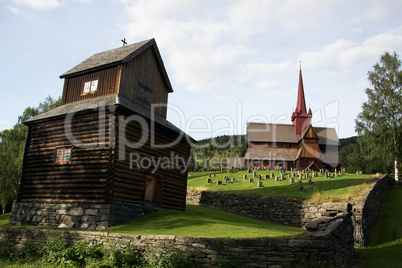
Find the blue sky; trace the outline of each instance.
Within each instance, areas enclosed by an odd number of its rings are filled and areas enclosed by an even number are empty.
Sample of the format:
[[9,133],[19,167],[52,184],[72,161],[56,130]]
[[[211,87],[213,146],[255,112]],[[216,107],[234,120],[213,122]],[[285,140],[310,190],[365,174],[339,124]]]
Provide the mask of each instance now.
[[215,1],[165,0],[143,0],[135,1],[123,0],[105,1],[82,0],[0,0],[0,85],[0,130],[12,127],[27,106],[36,106],[49,95],[55,98],[62,95],[63,81],[58,76],[95,53],[121,46],[121,39],[126,38],[129,44],[155,37],[174,90],[169,99],[168,120],[198,139],[227,134],[244,134],[245,122],[255,121],[291,124],[290,116],[296,105],[299,68],[301,60],[306,100],[306,105],[313,110],[313,125],[335,127],[340,138],[354,136],[354,121],[361,109],[361,104],[366,100],[365,89],[370,86],[366,74],[385,51],[396,52],[402,56],[402,1],[384,0],[361,1],[333,0],[275,0],[265,1],[245,0]]

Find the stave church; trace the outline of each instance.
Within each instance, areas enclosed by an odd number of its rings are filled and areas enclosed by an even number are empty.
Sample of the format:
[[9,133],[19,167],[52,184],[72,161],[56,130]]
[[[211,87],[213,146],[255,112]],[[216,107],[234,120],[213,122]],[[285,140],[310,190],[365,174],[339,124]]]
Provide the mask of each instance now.
[[[293,169],[301,171],[306,169],[314,170],[327,169],[331,171],[339,167],[340,163],[339,152],[339,140],[335,128],[321,127],[315,127],[311,125],[312,113],[310,108],[307,112],[304,91],[302,73],[300,68],[296,110],[291,115],[292,124],[272,124],[247,122],[247,135],[248,149],[243,160],[243,165],[249,168],[257,168],[280,169],[289,170]],[[234,167],[234,159],[230,159],[228,165]]]

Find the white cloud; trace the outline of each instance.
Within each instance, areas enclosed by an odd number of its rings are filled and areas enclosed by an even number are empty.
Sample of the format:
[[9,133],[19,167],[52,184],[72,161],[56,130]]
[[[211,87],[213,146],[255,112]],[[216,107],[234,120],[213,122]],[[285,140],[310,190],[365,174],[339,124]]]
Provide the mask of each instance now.
[[6,121],[0,121],[0,131],[4,131],[3,130],[12,128],[12,124],[10,122]]
[[10,0],[10,4],[8,7],[12,12],[17,13],[19,12],[19,7],[27,7],[31,8],[35,10],[44,10],[53,9],[57,7],[61,4],[59,0]]
[[363,64],[374,64],[385,51],[402,51],[402,35],[399,35],[391,33],[385,33],[370,37],[360,43],[350,40],[340,39],[330,44],[326,45],[322,51],[312,51],[301,53],[300,57],[303,61],[303,66],[308,67],[331,67],[332,70],[343,71],[348,71],[354,69]]

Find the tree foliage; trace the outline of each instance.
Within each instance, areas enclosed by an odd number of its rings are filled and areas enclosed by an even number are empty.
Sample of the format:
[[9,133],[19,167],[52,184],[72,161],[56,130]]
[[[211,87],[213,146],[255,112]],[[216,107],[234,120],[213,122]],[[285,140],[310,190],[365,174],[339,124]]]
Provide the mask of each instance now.
[[373,70],[368,72],[368,79],[372,87],[365,90],[369,100],[362,105],[362,111],[358,116],[356,120],[356,130],[359,135],[359,142],[361,146],[361,151],[365,158],[374,163],[380,164],[387,168],[394,164],[396,180],[398,178],[399,172],[398,167],[399,163],[398,159],[401,159],[402,147],[401,141],[402,135],[402,80],[401,61],[396,53],[391,54],[387,52],[381,56],[380,61],[373,66]]
[[217,137],[198,141],[191,149],[190,154],[189,170],[193,170],[195,169],[200,170],[204,169],[214,170],[218,170],[222,166],[225,168],[226,157],[235,157],[233,156],[243,157],[247,150],[247,143],[245,135],[226,135]]
[[27,107],[24,111],[22,115],[18,117],[18,123],[11,129],[0,131],[0,205],[4,214],[7,205],[11,203],[16,197],[18,193],[19,185],[22,173],[23,160],[26,140],[27,132],[27,127],[21,123],[41,113],[57,107],[61,105],[61,99],[55,100],[48,96],[45,101],[40,103],[37,107]]

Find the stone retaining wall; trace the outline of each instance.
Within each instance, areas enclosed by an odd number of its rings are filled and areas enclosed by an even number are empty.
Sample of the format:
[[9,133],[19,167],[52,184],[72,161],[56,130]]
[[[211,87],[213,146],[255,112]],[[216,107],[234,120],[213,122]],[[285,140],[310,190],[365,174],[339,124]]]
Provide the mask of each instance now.
[[111,226],[120,224],[129,220],[136,216],[139,216],[143,214],[143,207],[140,205],[127,204],[123,203],[103,204],[76,203],[70,204],[36,203],[22,202],[14,201],[12,211],[9,222],[10,224],[19,225],[32,225],[49,226],[69,228],[77,228],[93,230],[101,230]]
[[381,203],[385,197],[388,189],[390,185],[395,183],[395,180],[389,176],[385,176],[374,183],[370,184],[360,195],[357,201],[353,205],[352,214],[352,218],[355,227],[354,232],[355,244],[359,246],[365,246],[370,233],[375,224]]
[[255,239],[220,239],[189,237],[169,236],[136,236],[103,232],[65,231],[29,229],[0,229],[0,239],[18,245],[26,241],[39,242],[56,236],[63,235],[69,244],[79,240],[95,240],[103,244],[112,243],[127,243],[150,250],[163,250],[170,246],[182,249],[198,262],[216,265],[219,259],[226,258],[237,267],[277,267],[286,263],[299,263],[313,260],[322,267],[331,265],[342,266],[347,263],[353,253],[353,229],[352,220],[347,216],[343,216],[327,221],[323,220],[314,225],[298,238],[290,239],[273,239],[269,238]]
[[187,191],[187,204],[199,205],[215,209],[221,210],[260,220],[269,222],[279,224],[297,227],[303,227],[312,220],[323,217],[334,217],[348,214],[351,210],[352,206],[348,202],[325,203],[316,205],[311,203],[304,204],[300,202],[274,198],[251,197],[232,194],[227,194],[212,192]]
[[355,243],[359,246],[364,246],[375,221],[378,211],[381,202],[385,196],[390,182],[394,182],[393,178],[384,175],[382,178],[368,184],[366,189],[362,192],[358,201],[354,203],[340,202],[335,202],[319,204],[305,203],[275,198],[250,197],[232,194],[228,194],[213,192],[209,192],[187,191],[187,195],[186,200],[187,204],[199,205],[215,209],[222,210],[248,217],[269,222],[274,223],[298,227],[305,227],[310,221],[321,218],[331,218],[347,214],[351,212],[355,228]]

